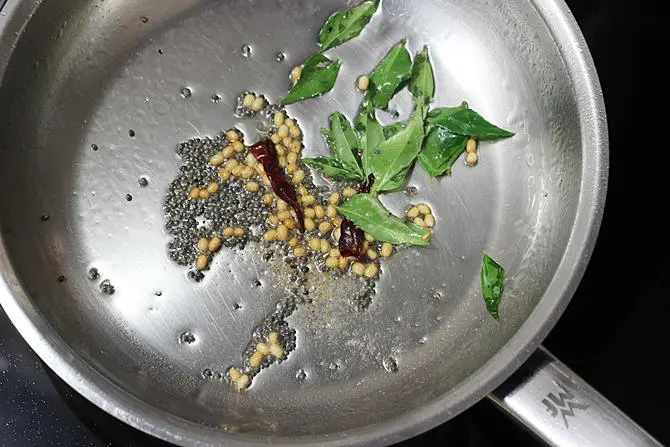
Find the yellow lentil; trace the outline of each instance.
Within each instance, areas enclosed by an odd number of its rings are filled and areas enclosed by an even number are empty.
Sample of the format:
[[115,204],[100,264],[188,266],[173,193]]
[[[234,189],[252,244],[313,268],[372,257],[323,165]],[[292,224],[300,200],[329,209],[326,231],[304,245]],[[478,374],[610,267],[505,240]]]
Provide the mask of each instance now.
[[343,193],[344,197],[349,198],[350,198],[357,194],[358,192],[355,188],[351,187],[346,187],[345,189],[344,187]]
[[302,183],[305,177],[305,173],[302,169],[298,169],[293,176],[293,179],[295,183]]
[[245,189],[250,192],[258,192],[260,188],[260,185],[256,182],[249,182],[245,185]]
[[270,353],[278,359],[283,359],[284,357],[284,353],[283,348],[279,345],[280,344],[272,343],[269,348],[270,348]]
[[328,203],[331,205],[335,206],[339,204],[340,200],[340,194],[336,192],[333,192],[329,197]]
[[390,257],[393,253],[393,245],[389,243],[384,243],[381,248],[381,252],[382,256],[386,258]]
[[369,264],[365,269],[364,274],[366,277],[371,278],[375,278],[377,277],[379,273],[379,269],[377,265],[375,264]]
[[228,145],[223,149],[222,153],[224,157],[224,158],[229,159],[232,157],[233,157],[235,151],[232,145]]
[[253,104],[256,99],[255,95],[251,94],[246,94],[243,100],[243,106],[246,108],[251,108]]
[[284,241],[288,240],[288,234],[289,230],[288,229],[285,225],[279,225],[276,231],[277,231],[277,239],[280,241]]
[[212,182],[207,186],[207,190],[210,194],[214,194],[219,191],[219,187],[218,183],[214,182]]
[[197,249],[202,252],[206,252],[208,251],[209,241],[207,238],[200,238],[197,243]]
[[320,224],[319,225],[319,231],[320,233],[325,235],[327,233],[332,230],[333,226],[330,222],[326,221],[325,221]]
[[357,262],[353,264],[352,268],[352,272],[360,276],[364,276],[366,268],[365,265],[359,262]]
[[249,360],[249,365],[254,369],[259,369],[262,364],[264,360],[265,356],[261,353],[257,351],[252,354],[252,355]]
[[339,268],[340,262],[338,258],[330,257],[328,257],[325,262],[326,267],[332,269]]
[[219,152],[210,158],[209,163],[214,166],[218,166],[224,163],[225,162],[225,158],[223,152]]
[[196,260],[196,268],[199,270],[204,270],[207,266],[209,262],[208,256],[204,255],[199,255]]
[[208,248],[208,250],[213,253],[219,251],[222,246],[222,240],[220,237],[216,236],[209,241]]

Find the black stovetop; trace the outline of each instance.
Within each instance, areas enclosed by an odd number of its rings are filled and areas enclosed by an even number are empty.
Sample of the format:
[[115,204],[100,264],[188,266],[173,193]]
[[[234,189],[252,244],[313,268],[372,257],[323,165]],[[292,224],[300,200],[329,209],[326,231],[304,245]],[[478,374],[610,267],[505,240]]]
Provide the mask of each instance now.
[[[586,35],[599,71],[608,109],[611,144],[611,171],[608,201],[601,233],[590,265],[583,281],[567,312],[546,341],[546,346],[663,443],[670,443],[670,426],[667,422],[666,402],[670,399],[665,370],[657,367],[670,331],[666,318],[670,311],[670,294],[665,283],[670,277],[670,263],[666,255],[669,244],[662,230],[670,228],[668,218],[657,211],[669,203],[664,194],[667,160],[664,106],[670,98],[664,71],[656,62],[667,55],[665,26],[670,18],[669,7],[659,1],[569,0],[569,4]],[[91,405],[51,373],[23,341],[0,309],[0,446],[62,445],[71,447],[92,446],[165,445],[124,425]],[[516,446],[539,445],[535,441],[484,400],[445,425],[402,445],[411,446],[448,441],[457,446],[493,446],[504,440]]]

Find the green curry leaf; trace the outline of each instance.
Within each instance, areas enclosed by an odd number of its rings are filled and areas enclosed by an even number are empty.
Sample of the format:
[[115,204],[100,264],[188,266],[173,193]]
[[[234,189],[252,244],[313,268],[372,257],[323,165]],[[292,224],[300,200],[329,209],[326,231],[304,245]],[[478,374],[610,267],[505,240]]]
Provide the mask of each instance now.
[[375,180],[372,191],[377,192],[391,191],[397,188],[398,178],[403,172],[408,173],[421,150],[424,137],[424,117],[426,105],[418,104],[406,127],[387,140],[380,144],[378,149],[373,150],[372,158],[368,162],[368,167]]
[[357,194],[344,204],[338,207],[338,211],[358,227],[379,241],[394,244],[409,244],[423,246],[429,246],[430,231],[420,227],[406,223],[389,212],[376,197],[370,194]]
[[335,13],[326,21],[319,34],[319,47],[322,52],[339,45],[359,35],[369,22],[378,8],[379,4],[379,0],[368,0],[363,2],[359,5],[350,9],[339,11]]
[[513,137],[514,133],[508,131],[500,128],[490,123],[475,111],[467,107],[467,103],[463,103],[460,107],[454,108],[444,108],[431,111],[428,115],[427,121],[430,125],[434,125],[442,127],[455,134],[466,136],[473,136],[483,141]]
[[315,53],[308,58],[303,67],[301,76],[297,83],[292,87],[288,94],[281,102],[285,105],[289,105],[307,99],[313,98],[321,95],[331,90],[335,85],[341,66],[341,61],[332,61],[325,56],[319,53]]
[[412,62],[410,54],[406,47],[406,41],[403,40],[391,49],[385,57],[375,69],[370,76],[370,85],[368,93],[374,106],[379,109],[386,109],[390,101],[393,97],[407,82],[410,78],[412,69]]
[[427,46],[422,51],[416,55],[412,69],[410,84],[410,90],[415,100],[415,103],[427,105],[433,100],[435,93],[435,82],[433,69]]
[[302,163],[303,163],[311,168],[320,172],[326,177],[332,180],[339,181],[362,181],[361,176],[359,172],[351,169],[333,157],[318,157],[314,158],[302,158]]
[[499,307],[504,290],[504,269],[484,252],[483,256],[481,272],[481,285],[483,297],[488,311],[494,319],[499,320]]
[[465,151],[468,137],[454,134],[441,127],[435,127],[428,135],[424,143],[422,151],[419,155],[418,160],[425,171],[432,177],[437,177],[447,173],[449,176],[451,168],[455,162],[461,155]]
[[378,121],[376,117],[376,112],[374,107],[367,94],[363,100],[354,122],[355,129],[359,136],[362,150],[363,150],[362,159],[363,168],[366,178],[371,174],[371,162],[374,158],[374,154],[384,140],[384,132],[383,127]]
[[341,113],[337,112],[331,116],[331,128],[329,132],[322,132],[335,158],[343,164],[349,171],[359,173],[360,180],[364,180],[364,174],[359,154],[360,143],[358,136],[347,119]]

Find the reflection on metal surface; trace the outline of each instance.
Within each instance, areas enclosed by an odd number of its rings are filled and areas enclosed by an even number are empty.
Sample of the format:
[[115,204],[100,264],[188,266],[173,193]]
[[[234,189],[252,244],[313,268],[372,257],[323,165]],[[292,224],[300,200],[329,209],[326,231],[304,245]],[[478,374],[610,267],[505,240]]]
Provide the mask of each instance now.
[[657,447],[661,445],[645,431],[548,352],[541,348],[532,356],[530,360],[501,387],[494,392],[491,397],[499,406],[524,425],[532,432],[552,446],[570,446],[574,445],[634,447],[643,446]]
[[[279,99],[288,89],[288,71],[316,49],[315,33],[326,16],[346,1],[274,0],[99,2],[76,0],[32,3],[9,0],[7,26],[0,28],[0,188],[21,193],[0,195],[0,302],[29,343],[59,375],[103,409],[143,430],[180,444],[296,441],[338,445],[391,443],[440,423],[471,405],[511,372],[562,312],[584,269],[600,219],[606,172],[606,129],[598,85],[582,41],[564,5],[547,0],[492,3],[486,0],[410,1],[389,0],[361,37],[331,52],[346,61],[335,94],[291,107],[307,135],[306,146],[313,154],[326,151],[317,131],[335,109],[352,116],[361,98],[353,87],[357,75],[370,71],[391,45],[406,37],[413,52],[430,44],[438,78],[437,104],[454,104],[464,98],[491,120],[518,133],[515,138],[487,147],[477,170],[456,166],[452,177],[431,181],[418,169],[411,180],[413,200],[428,202],[441,222],[429,251],[408,250],[390,261],[369,311],[356,313],[337,297],[324,300],[314,313],[294,314],[298,348],[291,359],[260,380],[243,397],[201,374],[217,371],[241,355],[252,328],[275,308],[279,293],[272,287],[248,287],[268,274],[257,252],[222,252],[205,281],[194,286],[167,257],[161,199],[179,164],[174,152],[176,143],[236,126],[252,136],[252,122],[231,117],[236,96],[249,88]],[[481,300],[477,277],[484,248],[502,262],[510,276],[499,324],[488,317]],[[409,95],[400,95],[391,106],[405,118],[413,108]],[[399,214],[408,198],[402,193],[387,198],[388,207]],[[197,335],[197,343],[178,343],[186,328]],[[98,280],[110,280],[115,294],[100,293]],[[247,433],[246,437],[224,431],[228,426]],[[93,281],[88,276],[93,267],[103,276]],[[295,380],[299,368],[309,372],[303,380]],[[16,47],[13,41],[30,17]],[[144,176],[152,181],[141,187],[137,179]],[[188,101],[179,93],[188,85]]]
[[556,384],[558,391],[548,393],[546,398],[541,401],[554,419],[560,415],[563,419],[566,429],[569,428],[568,417],[575,417],[575,410],[585,410],[589,408],[589,405],[583,404],[578,402],[573,394],[559,384]]

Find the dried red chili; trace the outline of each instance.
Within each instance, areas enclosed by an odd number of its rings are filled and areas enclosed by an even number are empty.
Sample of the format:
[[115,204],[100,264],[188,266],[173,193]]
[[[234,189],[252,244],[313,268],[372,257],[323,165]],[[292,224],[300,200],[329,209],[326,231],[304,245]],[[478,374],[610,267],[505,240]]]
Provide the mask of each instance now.
[[270,180],[271,186],[276,195],[290,206],[294,210],[297,220],[297,224],[300,231],[304,233],[304,213],[295,188],[292,182],[289,181],[279,163],[275,145],[271,140],[267,139],[261,141],[250,147],[250,151],[263,166],[265,172]]
[[357,227],[353,222],[347,219],[344,219],[341,224],[340,229],[339,251],[343,257],[355,257],[359,259],[363,257],[364,234],[362,230]]

